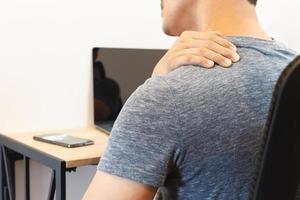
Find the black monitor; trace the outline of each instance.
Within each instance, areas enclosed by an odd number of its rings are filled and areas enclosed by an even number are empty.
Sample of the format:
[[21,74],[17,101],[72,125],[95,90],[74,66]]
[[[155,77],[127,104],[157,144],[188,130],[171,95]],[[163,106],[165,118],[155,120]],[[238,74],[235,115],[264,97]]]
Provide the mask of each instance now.
[[136,89],[140,85],[144,83],[150,77],[155,66],[166,52],[166,50],[160,49],[136,49],[114,48],[93,48],[93,78],[94,112],[94,119],[96,127],[102,131],[110,134],[110,132],[114,122],[127,99]]

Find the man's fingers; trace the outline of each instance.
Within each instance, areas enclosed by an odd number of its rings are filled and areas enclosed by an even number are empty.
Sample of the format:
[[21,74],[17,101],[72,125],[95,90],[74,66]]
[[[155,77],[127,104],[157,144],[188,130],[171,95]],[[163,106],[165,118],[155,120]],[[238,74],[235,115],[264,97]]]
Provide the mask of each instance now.
[[223,56],[208,49],[202,48],[190,48],[192,49],[187,49],[183,50],[179,53],[177,54],[178,58],[180,56],[194,55],[195,56],[201,56],[205,58],[214,62],[223,67],[228,67],[232,65],[232,61],[229,59]]
[[225,57],[220,54],[214,52],[214,51],[208,49],[200,48],[196,48],[198,49],[193,49],[191,52],[200,54],[201,55],[219,65],[224,67],[228,67],[232,65],[232,61],[229,59]]
[[229,41],[227,40],[222,37],[220,37],[216,35],[212,35],[211,38],[211,40],[215,41],[217,43],[222,46],[226,48],[228,48],[234,51],[238,50],[237,49],[235,45]]
[[198,40],[207,40],[214,41],[219,44],[227,48],[229,48],[235,51],[236,51],[236,48],[234,44],[227,40],[222,37],[222,33],[217,31],[203,32],[190,31],[186,31],[186,33],[185,34],[181,34],[183,35],[181,39],[183,40],[181,41],[187,41],[191,39]]
[[214,62],[202,56],[198,56],[189,54],[190,55],[184,55],[176,57],[176,59],[174,61],[174,68],[178,68],[179,66],[190,65],[199,65],[206,68],[212,68],[214,66]]
[[221,32],[217,31],[212,31],[208,32],[211,33],[215,34],[219,36],[223,36],[223,34]]
[[165,74],[178,68],[185,65],[196,65],[201,66],[205,68],[212,68],[215,63],[219,65],[224,67],[228,67],[232,65],[232,62],[237,62],[239,59],[235,45],[229,41],[223,38],[222,33],[215,31],[207,32],[185,31],[180,36],[169,50],[163,57],[155,67],[153,74]]
[[236,52],[222,46],[212,41],[206,41],[205,44],[207,48],[226,57],[227,58],[231,59],[234,63],[235,62],[239,61],[240,57]]
[[180,48],[183,50],[183,49],[198,48],[205,48],[215,52],[215,53],[220,54],[225,57],[232,60],[233,62],[237,62],[240,58],[238,54],[234,51],[230,49],[224,47],[213,41],[207,40],[208,41],[198,40],[193,40],[195,41],[185,42],[187,43],[182,43]]
[[206,37],[208,35],[214,34],[219,36],[221,37],[224,35],[221,32],[217,31],[209,31],[205,32],[193,31],[185,31],[179,36],[182,37]]

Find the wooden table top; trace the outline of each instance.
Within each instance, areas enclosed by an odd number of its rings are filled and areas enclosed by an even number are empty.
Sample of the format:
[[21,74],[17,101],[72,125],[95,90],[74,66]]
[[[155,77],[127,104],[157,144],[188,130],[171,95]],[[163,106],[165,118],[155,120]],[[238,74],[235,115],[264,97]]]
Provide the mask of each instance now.
[[[108,140],[108,135],[100,131],[93,127],[88,128],[74,129],[65,130],[45,131],[41,132],[27,133],[16,133],[2,134],[11,139],[29,146],[34,149],[44,152],[50,155],[65,161],[66,163],[66,168],[78,167],[83,166],[97,164],[100,158],[103,154],[106,148]],[[67,148],[63,147],[34,140],[33,136],[45,134],[49,133],[61,133],[92,140],[94,141],[94,145],[84,146],[85,147]]]

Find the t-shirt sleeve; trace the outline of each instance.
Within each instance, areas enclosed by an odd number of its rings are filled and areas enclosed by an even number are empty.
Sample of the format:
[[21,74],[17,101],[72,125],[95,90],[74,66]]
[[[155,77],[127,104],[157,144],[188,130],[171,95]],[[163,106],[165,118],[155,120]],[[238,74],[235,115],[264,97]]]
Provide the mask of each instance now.
[[122,109],[115,123],[110,136],[108,145],[106,150],[98,165],[98,170],[120,177],[151,186],[158,187],[163,185],[168,174],[171,170],[173,166],[179,142],[178,131],[179,133],[178,122],[178,117],[176,113],[176,106],[174,96],[171,89],[162,77],[159,76],[149,79],[134,92],[129,98]]

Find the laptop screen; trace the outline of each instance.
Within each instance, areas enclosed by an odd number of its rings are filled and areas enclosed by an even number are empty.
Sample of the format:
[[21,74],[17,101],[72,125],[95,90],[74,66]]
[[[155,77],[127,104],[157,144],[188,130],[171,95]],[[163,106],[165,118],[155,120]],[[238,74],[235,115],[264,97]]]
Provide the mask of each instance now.
[[166,50],[156,49],[133,49],[111,48],[93,48],[93,61],[94,107],[94,116],[95,124],[103,128],[107,123],[111,125],[117,117],[124,104],[130,95],[135,91],[137,87],[144,83],[151,75],[154,68],[157,63],[166,52]]

